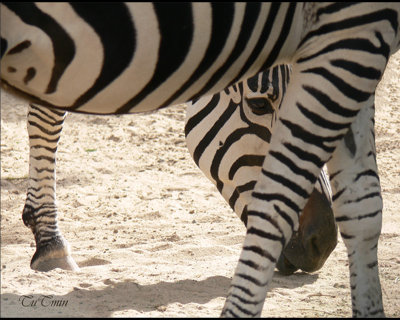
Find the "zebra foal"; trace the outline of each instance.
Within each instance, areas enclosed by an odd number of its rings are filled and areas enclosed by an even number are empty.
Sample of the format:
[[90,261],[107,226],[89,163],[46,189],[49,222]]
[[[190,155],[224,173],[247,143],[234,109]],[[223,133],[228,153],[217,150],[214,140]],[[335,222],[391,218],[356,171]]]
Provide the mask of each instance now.
[[[189,103],[186,121],[186,141],[192,156],[199,167],[211,181],[215,183],[219,191],[244,223],[248,222],[245,209],[251,198],[251,192],[260,171],[265,152],[268,148],[272,127],[290,75],[290,66],[279,66],[248,79],[248,82],[230,87],[212,97],[211,101],[219,100],[217,104],[209,103],[208,98],[201,98],[193,104]],[[32,229],[36,242],[36,251],[31,262],[31,267],[36,270],[47,271],[56,267],[75,270],[79,268],[71,257],[69,246],[59,230],[57,220],[55,169],[57,144],[61,134],[62,126],[66,113],[30,105],[28,115],[28,129],[30,144],[30,162],[27,197],[23,213],[23,222]],[[291,244],[283,252],[276,267],[284,274],[290,274],[299,269],[310,272],[320,269],[337,243],[337,227],[333,219],[333,213],[331,209],[331,191],[324,172],[321,172],[318,182],[308,204],[303,212],[303,219],[298,232],[292,236]],[[226,113],[231,114],[228,129],[219,119],[219,115]],[[227,178],[223,172],[216,168],[227,168],[240,174]],[[250,117],[241,120],[248,111],[258,114],[259,125]],[[246,136],[246,144],[229,142],[235,136]],[[221,158],[221,149],[218,143],[225,144],[225,152],[229,156]],[[207,110],[207,122],[198,116]],[[237,134],[242,130],[244,125],[249,126],[243,133]],[[232,115],[236,112],[243,114],[240,118]],[[211,134],[213,140],[205,142]],[[248,106],[250,102],[253,109]]]
[[[348,251],[353,316],[380,316],[384,315],[377,260],[377,244],[381,229],[382,201],[374,156],[374,142],[363,131],[372,117],[374,93],[390,56],[400,48],[399,23],[400,5],[396,3],[188,3],[181,4],[151,3],[106,4],[60,3],[45,4],[17,3],[1,5],[1,37],[2,49],[1,72],[3,86],[42,106],[83,113],[114,114],[149,111],[219,92],[231,85],[281,63],[293,64],[291,80],[283,99],[270,144],[247,207],[247,231],[238,265],[222,312],[222,316],[260,316],[275,266],[283,249],[299,226],[299,215],[305,206],[323,166],[326,162],[331,179],[334,214]],[[367,159],[357,158],[357,152],[372,148],[373,152]],[[345,143],[358,146],[349,155]],[[361,173],[354,177],[355,168],[361,168]],[[348,165],[344,170],[340,165],[343,159]],[[345,137],[353,124],[351,138]]]
[[[280,65],[252,77],[247,80],[234,85],[215,95],[201,98],[197,101],[188,103],[185,125],[185,132],[186,142],[190,153],[196,164],[215,186],[227,202],[246,225],[248,220],[247,209],[255,183],[260,173],[273,131],[273,126],[279,114],[279,108],[289,82],[291,68],[287,65]],[[277,263],[277,267],[283,274],[290,274],[299,269],[310,272],[321,268],[337,243],[337,227],[334,221],[331,209],[331,189],[325,174],[322,170],[308,202],[302,212],[298,230],[293,234],[289,244],[285,247]]]

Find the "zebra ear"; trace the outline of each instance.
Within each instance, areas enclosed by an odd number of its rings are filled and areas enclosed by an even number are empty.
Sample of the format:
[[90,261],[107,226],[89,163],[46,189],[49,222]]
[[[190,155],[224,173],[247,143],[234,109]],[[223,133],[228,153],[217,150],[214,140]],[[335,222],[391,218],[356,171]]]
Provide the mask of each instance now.
[[275,110],[274,109],[269,100],[266,98],[256,97],[258,98],[245,98],[246,103],[254,114],[258,115],[273,114]]

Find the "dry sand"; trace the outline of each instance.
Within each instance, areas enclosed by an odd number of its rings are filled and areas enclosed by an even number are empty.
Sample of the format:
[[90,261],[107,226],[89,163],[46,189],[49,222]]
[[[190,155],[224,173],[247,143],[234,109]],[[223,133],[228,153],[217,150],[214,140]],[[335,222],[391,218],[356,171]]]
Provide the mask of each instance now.
[[[151,114],[119,116],[88,116],[73,114],[67,118],[58,153],[57,189],[60,228],[71,245],[73,256],[80,267],[79,273],[57,269],[46,273],[31,271],[29,264],[35,248],[32,233],[23,224],[21,218],[27,184],[28,162],[28,138],[26,128],[26,105],[3,93],[1,111],[1,316],[26,317],[46,316],[57,317],[214,317],[219,316],[239,256],[245,228],[216,190],[195,165],[186,148],[183,131],[185,110],[183,106],[167,109]],[[400,92],[400,52],[391,59],[377,94],[376,128],[378,159],[384,201],[383,228],[379,246],[379,263],[385,312],[388,317],[400,317]],[[280,317],[351,317],[351,306],[346,252],[342,240],[320,271],[310,274],[298,272],[287,278],[276,273],[261,316]]]

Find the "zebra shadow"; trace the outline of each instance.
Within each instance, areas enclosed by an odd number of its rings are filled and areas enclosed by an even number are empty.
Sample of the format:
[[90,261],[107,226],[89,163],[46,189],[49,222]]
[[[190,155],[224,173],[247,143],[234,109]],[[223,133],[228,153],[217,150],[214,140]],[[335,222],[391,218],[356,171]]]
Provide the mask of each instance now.
[[[28,171],[25,176],[19,177],[13,177],[1,178],[1,188],[5,191],[10,191],[16,194],[26,194],[28,185]],[[77,173],[76,175],[71,175],[65,178],[57,180],[57,187],[66,187],[80,185],[86,185],[90,183],[90,179],[84,178]]]
[[15,194],[26,193],[27,188],[28,184],[28,180],[27,176],[23,177],[15,177],[1,178],[1,189],[4,191],[9,191],[14,193]]
[[[228,291],[232,278],[221,276],[214,276],[201,280],[194,280],[188,279],[171,282],[160,282],[148,285],[141,285],[133,280],[125,280],[117,283],[111,280],[105,280],[106,287],[101,289],[77,288],[65,295],[53,295],[37,293],[22,295],[7,293],[1,295],[1,301],[2,317],[47,317],[51,316],[58,317],[111,317],[116,312],[135,310],[139,312],[167,311],[169,304],[177,303],[184,305],[191,303],[202,305],[216,298],[221,298],[221,308]],[[288,278],[275,272],[271,288],[294,288],[317,281],[318,274],[296,273]],[[199,311],[203,307],[199,306]]]

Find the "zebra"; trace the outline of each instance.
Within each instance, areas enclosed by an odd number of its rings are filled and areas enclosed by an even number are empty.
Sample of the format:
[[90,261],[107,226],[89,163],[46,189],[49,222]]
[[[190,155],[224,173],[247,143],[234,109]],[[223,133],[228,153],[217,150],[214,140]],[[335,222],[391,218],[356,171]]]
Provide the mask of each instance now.
[[[203,97],[196,101],[188,103],[185,124],[185,136],[188,149],[195,163],[211,182],[213,182],[222,196],[243,222],[247,225],[247,206],[251,200],[251,193],[261,168],[272,133],[273,125],[277,118],[281,102],[290,78],[291,69],[290,65],[280,65],[258,74],[247,80],[234,85],[215,95]],[[313,192],[305,208],[301,214],[303,217],[299,225],[299,230],[293,234],[290,242],[283,251],[276,265],[281,273],[288,275],[299,269],[310,272],[320,269],[337,244],[337,229],[331,209],[331,190],[326,174],[322,170]],[[311,219],[310,223],[305,222]]]
[[[1,72],[3,88],[42,106],[83,113],[116,114],[142,112],[182,103],[219,92],[233,84],[282,63],[292,65],[292,73],[267,152],[247,209],[247,233],[221,316],[260,316],[277,260],[299,223],[299,214],[305,206],[323,166],[326,162],[333,195],[333,212],[348,253],[353,316],[384,316],[377,260],[377,244],[382,224],[382,200],[374,155],[374,144],[364,138],[369,135],[364,130],[373,115],[374,93],[390,56],[400,48],[399,23],[400,5],[396,3],[171,3],[158,3],[98,4],[70,3],[15,3],[1,4]],[[358,151],[373,148],[367,159],[353,158]],[[347,139],[355,153],[349,153],[344,137],[353,123],[351,138]],[[362,171],[356,177],[352,174],[361,167]],[[341,161],[348,164],[344,170],[340,165]]]
[[[232,161],[228,166],[235,170],[239,169],[236,164],[244,161],[241,176],[234,176],[227,179],[218,170],[211,175],[212,169],[203,162],[199,163],[200,154],[218,164],[219,145],[215,143],[204,143],[205,136],[200,133],[212,134],[214,142],[221,139],[228,140],[216,132],[223,129],[223,125],[218,125],[218,114],[235,111],[234,106],[242,113],[246,113],[244,105],[247,101],[253,103],[253,111],[261,115],[266,112],[272,126],[290,76],[290,67],[282,65],[255,76],[239,86],[244,88],[239,91],[235,85],[213,96],[210,101],[218,100],[219,104],[209,103],[208,98],[201,98],[195,104],[188,103],[185,136],[189,150],[196,163],[209,179],[216,184],[218,189],[228,203],[246,225],[247,219],[243,204],[248,204],[252,186],[261,168],[264,152],[267,148],[271,133],[269,126],[253,124],[250,118],[246,121],[251,124],[246,131],[249,136],[247,143],[251,146],[257,145],[258,151],[255,147],[239,150],[237,144],[233,144],[227,151],[237,152],[241,157]],[[31,269],[46,271],[57,267],[65,269],[78,270],[78,266],[72,258],[68,243],[59,231],[57,219],[56,191],[56,151],[66,113],[31,105],[28,110],[28,130],[30,146],[30,163],[27,195],[22,217],[26,226],[30,227],[35,237],[37,248],[31,262]],[[285,249],[276,266],[281,273],[288,275],[299,269],[310,272],[320,269],[337,244],[337,229],[331,208],[331,190],[325,173],[322,171],[304,214],[313,218],[304,218],[303,221],[313,221],[309,223],[300,223],[300,232],[292,237],[291,244]],[[213,127],[204,129],[199,133],[189,134],[198,123],[200,114],[207,110],[207,125],[213,124]],[[237,135],[237,130],[242,130],[243,122],[239,119],[230,122],[228,137]],[[222,187],[222,180],[231,185],[229,195]],[[250,155],[252,162],[247,160],[248,155],[242,154],[245,150]],[[261,129],[263,132],[261,140],[257,140]],[[252,83],[251,90],[247,83]],[[236,203],[242,204],[235,208]],[[267,98],[260,98],[266,94]],[[36,223],[40,219],[41,223]]]

